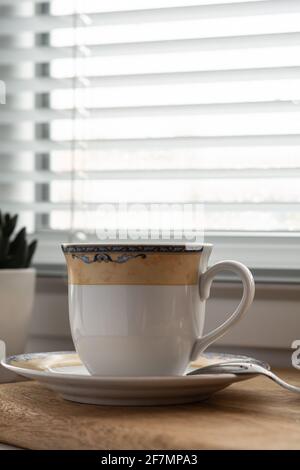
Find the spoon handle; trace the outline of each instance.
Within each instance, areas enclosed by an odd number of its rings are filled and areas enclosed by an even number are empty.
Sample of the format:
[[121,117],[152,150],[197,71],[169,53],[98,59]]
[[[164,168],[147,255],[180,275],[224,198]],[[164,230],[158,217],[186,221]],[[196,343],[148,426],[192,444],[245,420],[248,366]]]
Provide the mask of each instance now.
[[236,370],[235,373],[241,374],[245,374],[250,373],[263,375],[269,378],[279,385],[288,390],[292,392],[299,393],[300,393],[300,387],[295,386],[286,382],[276,375],[276,374],[269,370],[257,364],[249,363],[250,364],[244,363],[246,364],[241,365],[239,370]]
[[279,385],[288,390],[295,393],[300,393],[300,387],[290,384],[286,382],[280,378],[275,374],[261,365],[251,362],[244,362],[231,361],[223,363],[213,364],[191,372],[187,375],[207,374],[207,373],[211,374],[230,373],[237,375],[245,375],[249,374],[258,375],[263,375],[269,378]]
[[292,392],[299,393],[300,393],[300,387],[290,384],[286,382],[279,377],[277,375],[270,371],[264,370],[263,372],[259,372],[261,373],[268,377],[276,383],[286,389]]

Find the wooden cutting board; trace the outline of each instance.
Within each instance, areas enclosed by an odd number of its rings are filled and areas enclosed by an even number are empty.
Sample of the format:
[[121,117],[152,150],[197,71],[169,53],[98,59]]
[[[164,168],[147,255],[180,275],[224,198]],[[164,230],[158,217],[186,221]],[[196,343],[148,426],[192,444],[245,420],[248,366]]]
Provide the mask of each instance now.
[[[34,382],[25,382],[0,385],[0,442],[29,449],[204,449],[300,449],[300,396],[285,391],[267,379],[255,378],[250,381],[235,384],[228,389],[218,393],[208,401],[196,404],[182,406],[150,407],[109,407],[79,404],[68,402]],[[278,371],[278,374],[296,384],[300,385],[300,371]]]

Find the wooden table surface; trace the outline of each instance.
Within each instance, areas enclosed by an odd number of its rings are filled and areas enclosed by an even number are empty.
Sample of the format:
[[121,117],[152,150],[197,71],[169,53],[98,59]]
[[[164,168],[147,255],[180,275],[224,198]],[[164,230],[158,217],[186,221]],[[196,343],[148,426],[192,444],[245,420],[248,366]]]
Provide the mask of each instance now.
[[[0,385],[0,442],[29,449],[220,449],[300,449],[300,396],[286,391],[267,379],[258,377],[246,382],[234,384],[229,388],[216,394],[208,401],[192,405],[156,407],[109,407],[77,404],[65,401],[57,395],[34,382],[26,382]],[[300,386],[300,372],[295,370],[277,372],[284,378]]]

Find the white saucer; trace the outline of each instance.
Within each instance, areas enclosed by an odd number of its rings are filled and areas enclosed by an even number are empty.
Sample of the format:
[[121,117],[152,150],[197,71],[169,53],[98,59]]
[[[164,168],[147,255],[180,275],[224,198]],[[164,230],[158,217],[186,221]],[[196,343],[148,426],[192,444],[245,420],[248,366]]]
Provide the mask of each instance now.
[[[109,377],[91,376],[75,352],[51,352],[49,353],[34,353],[8,357],[2,361],[2,365],[8,369],[27,378],[34,379],[58,393],[67,400],[83,403],[102,405],[130,405],[137,406],[181,404],[195,402],[206,399],[216,392],[236,382],[249,379],[254,376],[237,376],[233,374],[200,375],[188,376],[146,377]],[[235,359],[250,360],[245,356],[237,356],[221,354],[205,353],[195,362],[190,365],[191,369],[222,361]]]

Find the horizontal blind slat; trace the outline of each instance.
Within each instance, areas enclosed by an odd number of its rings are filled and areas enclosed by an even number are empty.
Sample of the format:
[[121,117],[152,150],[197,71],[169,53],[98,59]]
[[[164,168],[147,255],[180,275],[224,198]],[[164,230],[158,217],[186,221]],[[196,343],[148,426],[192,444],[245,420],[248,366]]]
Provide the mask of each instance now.
[[[205,209],[208,211],[247,211],[262,212],[271,210],[277,213],[285,213],[288,211],[299,211],[300,207],[300,202],[288,202],[284,203],[280,202],[266,203],[257,204],[256,202],[250,203],[225,203],[219,202],[217,203],[205,202]],[[4,211],[11,211],[15,212],[22,211],[33,211],[36,213],[49,213],[53,210],[58,211],[70,211],[71,206],[76,210],[84,211],[89,209],[96,211],[99,207],[99,203],[87,203],[83,204],[75,203],[47,203],[43,202],[29,203],[23,203],[3,201],[1,205]],[[106,201],[105,204],[118,207],[118,203],[115,201]],[[190,199],[192,200],[184,201],[188,204],[199,204],[199,201]],[[147,206],[158,204],[157,201],[148,201],[144,203]],[[167,201],[162,201],[162,203],[167,203],[172,204],[175,202],[171,199]],[[136,201],[127,201],[128,206],[136,204]]]
[[[225,37],[206,39],[178,39],[162,41],[158,41],[119,43],[100,45],[93,45],[83,50],[83,54],[79,51],[78,56],[84,57],[85,50],[88,50],[88,56],[103,56],[139,54],[154,54],[189,52],[195,51],[199,52],[204,51],[209,51],[242,50],[252,48],[257,48],[294,47],[300,45],[300,32],[291,33],[273,34],[246,36]],[[8,64],[15,61],[45,62],[57,59],[74,59],[74,47],[45,47],[34,48],[8,48],[0,50],[0,64]]]
[[[278,133],[285,133],[289,127],[291,135],[300,132],[294,122],[294,113],[300,113],[300,102],[279,102],[255,103],[229,103],[205,105],[207,104],[181,105],[143,106],[134,107],[110,108],[87,108],[81,111],[76,109],[64,110],[13,110],[0,113],[0,126],[10,124],[14,125],[25,122],[38,123],[51,123],[56,121],[70,123],[75,115],[79,121],[83,120],[82,125],[86,124],[85,119],[88,119],[87,126],[91,123],[99,121],[105,122],[109,124],[109,120],[113,118],[125,119],[131,119],[141,118],[150,119],[151,117],[160,118],[168,117],[174,119],[177,115],[183,125],[186,119],[193,118],[206,119],[206,130],[202,132],[199,128],[199,135],[208,135],[210,132],[209,120],[213,115],[219,120],[215,122],[215,134],[218,135],[218,130],[221,124],[221,118],[226,124],[226,119],[238,115],[242,126],[242,119],[246,119],[245,127],[249,129],[249,135],[255,134],[255,122],[258,116],[265,116],[266,118],[274,116],[273,125],[275,130],[277,123],[281,121],[285,128]],[[219,135],[227,135],[220,128]],[[170,131],[177,124],[172,126],[170,121],[169,127]],[[78,124],[78,131],[81,131],[81,126]],[[87,135],[87,141],[91,138]]]
[[[231,4],[233,5],[243,3],[251,2],[270,1],[268,0],[128,0],[125,2],[118,0],[110,0],[109,5],[107,4],[106,0],[97,0],[97,4],[95,6],[95,0],[77,0],[78,11],[82,12],[87,11],[91,6],[93,13],[96,9],[97,12],[118,11],[124,11],[140,9],[143,10],[156,6],[160,8],[165,8],[177,6],[187,6],[219,4]],[[0,0],[0,6],[9,6],[12,4],[34,4],[45,3],[45,0]],[[64,0],[64,3],[69,5],[67,10],[74,10],[74,0]],[[48,0],[48,3],[53,4],[57,0]]]
[[51,122],[52,120],[73,119],[75,111],[77,118],[81,119],[87,117],[92,120],[102,118],[140,116],[174,116],[174,114],[187,115],[214,115],[255,114],[260,113],[269,114],[276,113],[282,113],[284,119],[284,113],[300,113],[300,102],[294,102],[275,101],[277,102],[253,103],[227,103],[205,104],[191,104],[151,106],[146,106],[87,108],[81,111],[80,109],[48,110],[41,109],[39,110],[8,110],[0,113],[0,125],[6,123],[14,123],[27,121],[34,122]]
[[[96,13],[88,15],[93,26],[110,25],[145,22],[149,23],[163,21],[171,21],[194,20],[197,15],[202,18],[220,18],[250,16],[263,16],[273,14],[296,13],[300,11],[300,6],[298,0],[277,0],[274,2],[245,2],[229,4],[209,5],[161,8],[142,10]],[[2,34],[10,34],[15,28],[19,31],[28,31],[38,33],[49,32],[54,29],[65,28],[72,28],[76,22],[76,16],[72,15],[66,15],[58,16],[50,15],[48,16],[44,15],[37,18],[37,17],[6,19],[0,18],[0,30]]]
[[6,88],[7,94],[27,92],[35,92],[39,93],[57,90],[72,89],[75,82],[76,88],[83,89],[91,88],[129,86],[156,85],[187,83],[228,83],[246,81],[251,83],[251,81],[259,81],[263,83],[270,80],[276,81],[281,80],[296,80],[300,79],[300,67],[287,67],[247,69],[241,70],[233,70],[201,71],[158,73],[153,74],[146,73],[127,75],[112,75],[95,77],[91,76],[82,78],[46,78],[42,77],[37,79],[10,79],[6,84]]
[[[85,13],[89,12],[96,13],[115,12],[144,10],[157,9],[176,7],[182,7],[203,6],[207,7],[215,5],[224,5],[233,7],[238,6],[239,8],[243,4],[266,2],[271,0],[128,0],[125,2],[118,0],[110,0],[109,4],[104,0],[98,0],[95,6],[95,0],[77,0],[77,11],[80,13]],[[0,6],[8,6],[16,4],[34,4],[45,3],[45,0],[0,0]],[[74,0],[64,0],[64,4],[68,4],[68,8],[63,8],[62,13],[60,6],[59,12],[64,15],[69,11],[74,12]],[[56,4],[56,10],[58,1],[56,0],[47,0],[50,5]],[[296,0],[290,0],[291,3]]]
[[135,170],[90,171],[86,170],[71,172],[51,172],[47,171],[33,172],[26,171],[20,172],[16,171],[0,173],[0,185],[3,184],[15,183],[19,181],[26,181],[40,184],[56,181],[80,181],[85,182],[88,180],[148,180],[171,180],[175,179],[177,180],[228,179],[254,179],[275,178],[279,180],[287,178],[300,178],[300,161],[299,166],[291,168],[269,168],[251,169],[253,168],[235,169],[185,169]]
[[92,140],[87,143],[80,141],[63,141],[57,142],[49,140],[21,141],[8,141],[2,140],[0,146],[0,154],[19,152],[35,152],[39,153],[63,150],[70,150],[74,148],[79,150],[118,149],[125,149],[148,148],[155,149],[168,148],[173,145],[179,148],[185,149],[195,145],[200,148],[226,148],[230,147],[234,148],[243,147],[274,146],[289,146],[300,145],[300,135],[261,135],[259,136],[232,136],[222,137],[218,136],[212,137],[199,137],[187,136],[157,139],[153,138],[129,139],[114,139]]
[[[25,4],[34,4],[43,3],[46,1],[44,0],[0,0],[0,6],[6,6]],[[53,0],[49,0],[50,2]]]

